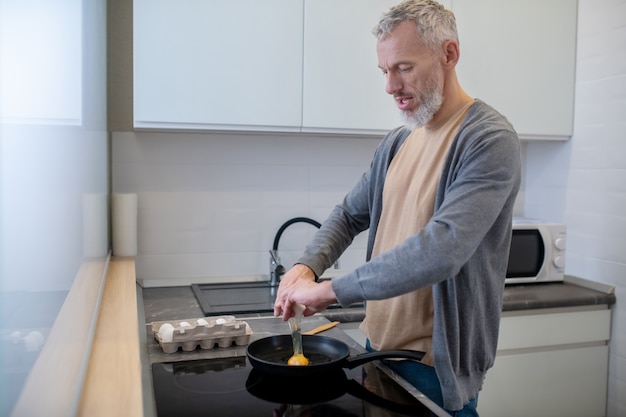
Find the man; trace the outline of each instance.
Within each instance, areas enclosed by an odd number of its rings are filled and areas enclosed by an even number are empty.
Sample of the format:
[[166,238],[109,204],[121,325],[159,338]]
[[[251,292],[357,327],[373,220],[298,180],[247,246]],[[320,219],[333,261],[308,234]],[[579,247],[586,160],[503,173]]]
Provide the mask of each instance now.
[[[386,78],[386,91],[393,96],[406,121],[406,125],[387,134],[376,151],[371,166],[341,204],[335,207],[294,267],[286,273],[279,287],[274,312],[286,320],[293,315],[294,302],[306,305],[305,316],[320,311],[336,301],[345,306],[366,299],[366,317],[361,327],[367,337],[369,349],[412,349],[426,352],[423,362],[389,361],[392,368],[445,409],[460,416],[476,415],[476,401],[486,373],[494,363],[510,241],[513,206],[520,183],[520,157],[518,136],[506,119],[482,101],[473,99],[461,89],[455,70],[459,57],[459,46],[454,16],[437,2],[429,0],[409,0],[391,9],[376,26],[378,64]],[[316,278],[335,262],[357,234],[368,229],[367,262],[344,276],[317,284]]]

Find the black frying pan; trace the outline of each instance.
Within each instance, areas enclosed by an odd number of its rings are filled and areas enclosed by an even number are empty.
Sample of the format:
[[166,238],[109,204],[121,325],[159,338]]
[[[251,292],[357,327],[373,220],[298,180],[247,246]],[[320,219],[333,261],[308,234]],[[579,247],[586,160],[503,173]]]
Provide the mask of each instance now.
[[257,340],[249,344],[247,351],[247,355],[253,367],[258,370],[269,374],[289,376],[306,376],[317,375],[343,368],[351,369],[376,359],[395,358],[405,358],[419,361],[424,357],[424,352],[405,350],[392,350],[373,352],[350,357],[350,348],[344,343],[336,339],[324,336],[316,336],[302,335],[303,355],[309,359],[309,366],[287,366],[287,361],[293,354],[293,347],[291,335],[278,335]]

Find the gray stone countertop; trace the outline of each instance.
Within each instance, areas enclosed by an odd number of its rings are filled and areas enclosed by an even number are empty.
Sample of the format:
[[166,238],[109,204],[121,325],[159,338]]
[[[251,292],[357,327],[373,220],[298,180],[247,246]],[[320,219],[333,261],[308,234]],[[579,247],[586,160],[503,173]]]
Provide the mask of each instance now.
[[[612,287],[575,277],[567,276],[564,282],[518,285],[509,285],[504,289],[503,312],[522,310],[586,306],[601,305],[611,305],[615,303],[614,291]],[[163,287],[161,288],[146,288],[142,289],[145,318],[145,322],[203,317],[203,313],[197,300],[190,287]],[[332,321],[349,322],[361,322],[366,311],[362,308],[345,308],[328,310],[319,314]],[[237,315],[237,318],[268,317],[268,313],[261,314],[247,314]]]
[[613,287],[571,276],[566,276],[564,282],[531,284],[518,284],[505,287],[503,305],[503,311],[509,311],[552,308],[589,306],[598,305],[612,305],[616,300]]

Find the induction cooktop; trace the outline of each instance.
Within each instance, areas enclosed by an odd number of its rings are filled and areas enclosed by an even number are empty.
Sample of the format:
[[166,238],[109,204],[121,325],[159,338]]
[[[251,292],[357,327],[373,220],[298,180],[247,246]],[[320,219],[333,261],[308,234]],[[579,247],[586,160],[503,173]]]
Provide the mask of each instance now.
[[253,369],[246,357],[237,357],[164,363],[153,363],[152,368],[157,417],[220,416],[303,416],[376,416],[381,415],[390,417],[411,416],[431,416],[429,409],[406,391],[372,362],[351,370],[339,368],[320,377],[288,379],[265,374]]

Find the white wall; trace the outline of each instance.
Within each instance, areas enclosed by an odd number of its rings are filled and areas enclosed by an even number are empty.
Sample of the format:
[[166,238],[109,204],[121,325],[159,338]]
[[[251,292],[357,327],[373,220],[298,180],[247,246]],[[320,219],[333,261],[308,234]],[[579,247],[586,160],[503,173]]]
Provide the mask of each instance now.
[[576,100],[574,136],[571,145],[571,157],[567,191],[565,219],[569,226],[568,241],[569,248],[567,273],[616,286],[617,302],[613,310],[612,341],[610,348],[608,416],[613,417],[626,416],[626,301],[626,200],[626,121],[624,117],[626,106],[626,54],[615,52],[626,46],[626,2],[607,0],[581,0],[579,8],[579,28]]
[[527,149],[526,212],[532,215],[566,222],[568,229],[568,241],[566,273],[611,285],[616,288],[617,302],[613,309],[612,338],[610,353],[607,416],[614,417],[626,415],[626,315],[626,170],[626,121],[624,117],[626,106],[626,55],[620,52],[626,44],[626,2],[607,0],[579,0],[577,72],[574,135],[567,144],[530,144]]

